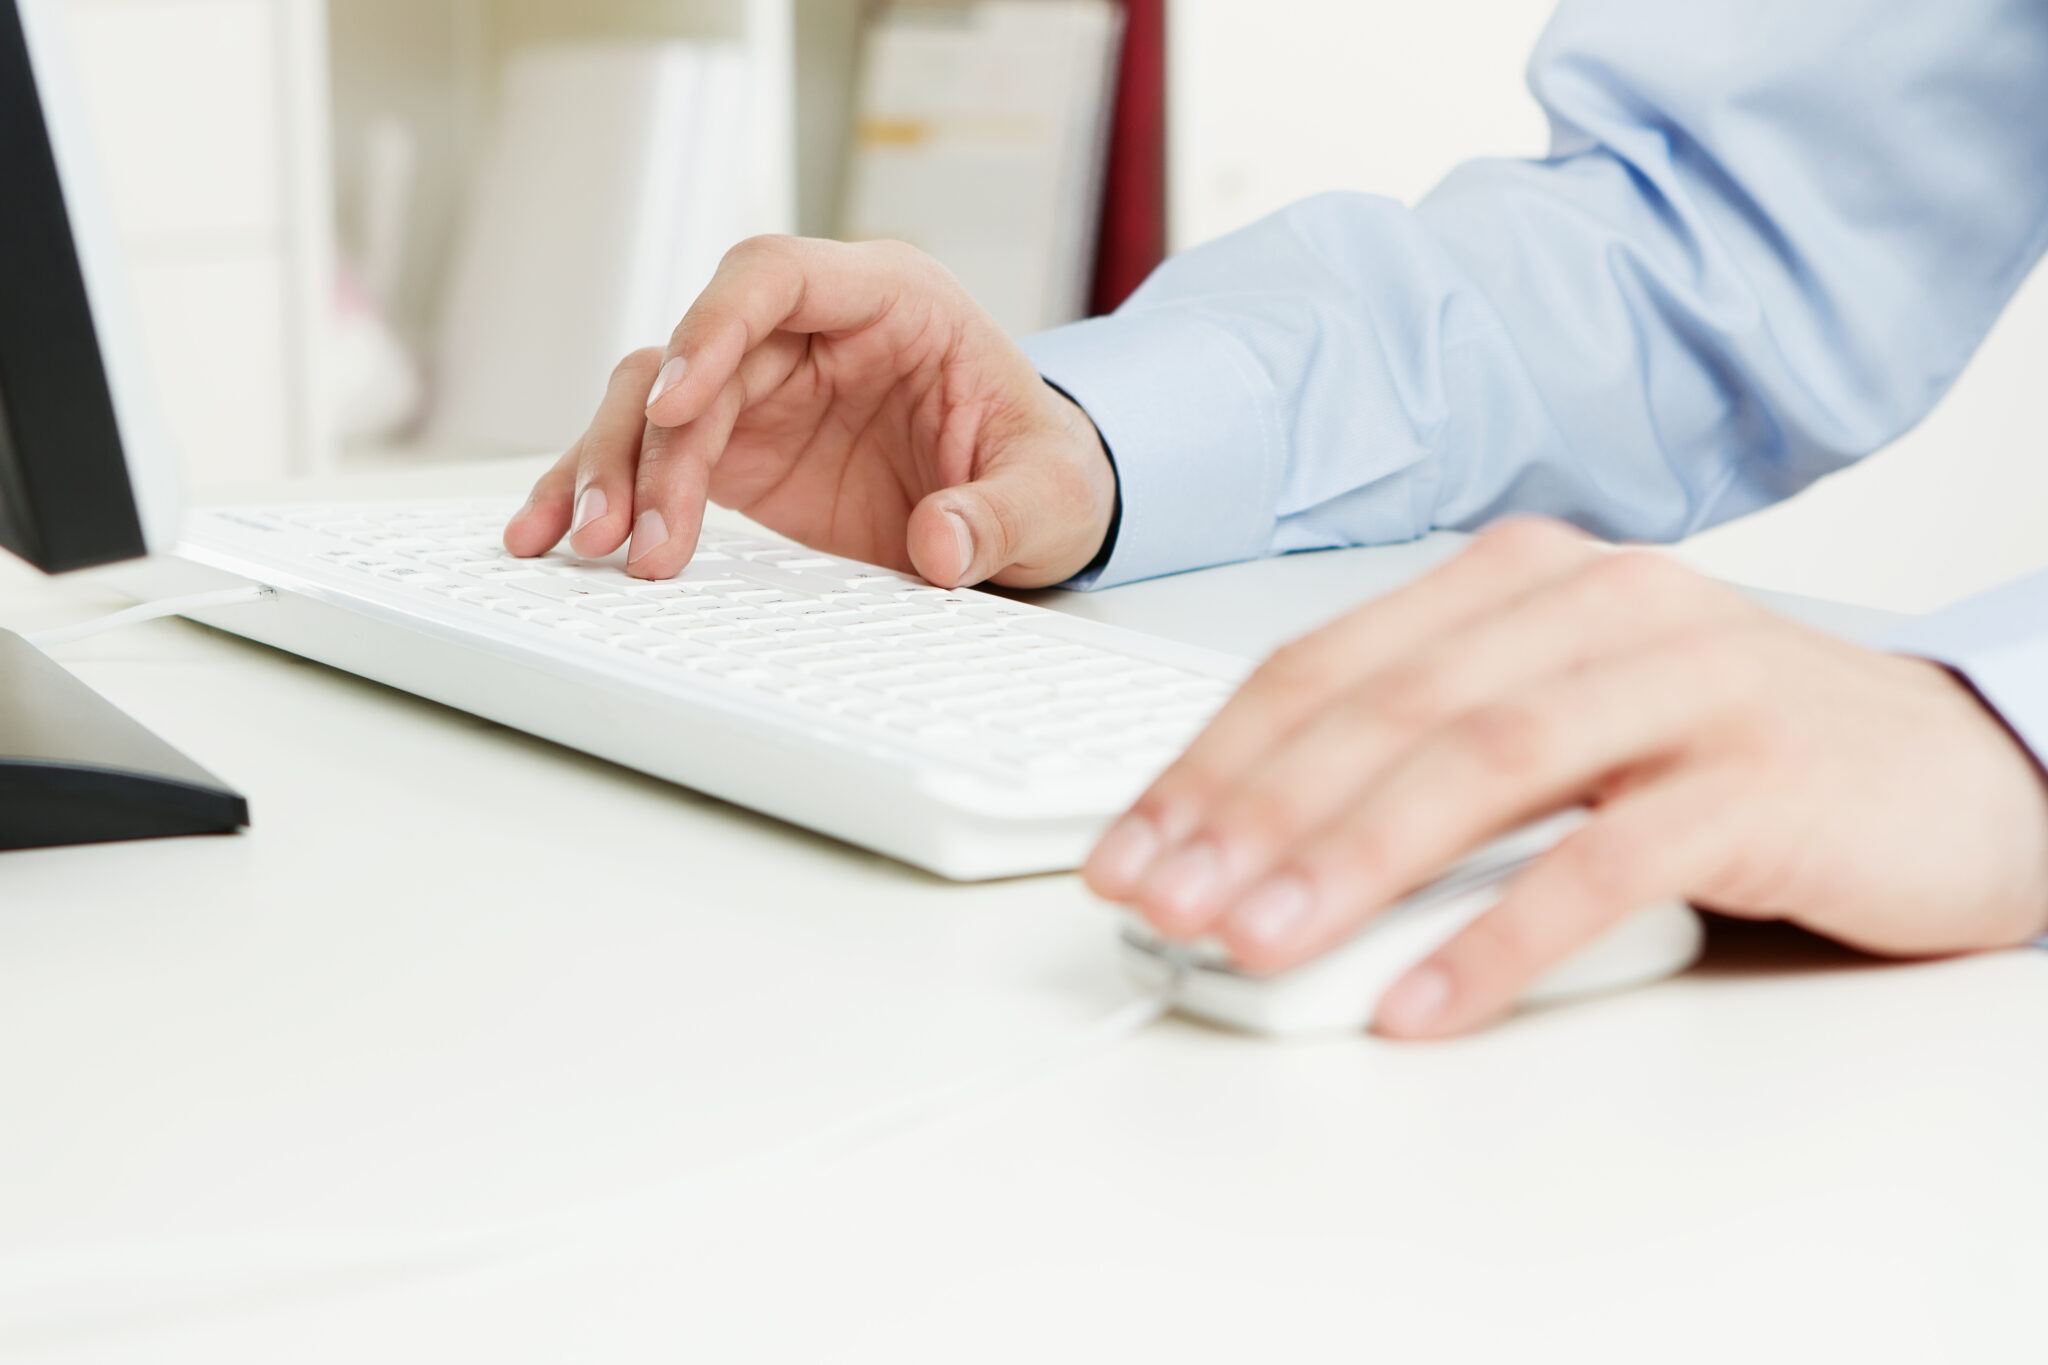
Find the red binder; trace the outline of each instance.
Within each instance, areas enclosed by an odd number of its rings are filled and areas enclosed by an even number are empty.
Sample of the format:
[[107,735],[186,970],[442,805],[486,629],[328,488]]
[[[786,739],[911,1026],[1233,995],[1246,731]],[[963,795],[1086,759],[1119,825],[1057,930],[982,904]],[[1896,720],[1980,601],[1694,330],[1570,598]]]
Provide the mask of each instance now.
[[1096,314],[1114,311],[1165,257],[1167,236],[1165,0],[1124,0],[1126,22],[1111,132],[1092,304]]

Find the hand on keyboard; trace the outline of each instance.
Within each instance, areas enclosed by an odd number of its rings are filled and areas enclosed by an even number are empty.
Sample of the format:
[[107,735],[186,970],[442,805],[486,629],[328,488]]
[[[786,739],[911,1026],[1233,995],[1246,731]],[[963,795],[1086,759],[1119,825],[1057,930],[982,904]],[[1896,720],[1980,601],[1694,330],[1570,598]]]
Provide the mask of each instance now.
[[589,430],[540,482],[505,530],[505,548],[522,557],[543,554],[568,533],[577,553],[596,558],[628,544],[629,573],[648,580],[672,577],[690,561],[709,497],[813,548],[920,574],[947,587],[988,580],[1019,588],[1057,583],[1088,566],[1108,534],[1115,507],[1115,474],[1087,416],[1044,383],[1023,353],[938,263],[905,245],[760,238],[736,246],[664,350],[638,351],[621,362]]

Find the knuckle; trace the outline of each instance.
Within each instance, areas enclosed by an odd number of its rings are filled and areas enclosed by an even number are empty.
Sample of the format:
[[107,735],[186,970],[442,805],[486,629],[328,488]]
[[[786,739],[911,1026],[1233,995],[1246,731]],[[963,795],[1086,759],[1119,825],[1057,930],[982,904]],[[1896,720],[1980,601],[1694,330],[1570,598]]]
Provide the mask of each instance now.
[[723,258],[723,263],[740,270],[772,269],[793,262],[796,255],[797,239],[786,234],[762,234],[744,239],[730,248]]
[[1595,824],[1561,846],[1557,854],[1568,877],[1594,906],[1611,907],[1628,905],[1641,895],[1649,872],[1649,851],[1633,840],[1616,835]]
[[860,243],[858,249],[893,272],[904,274],[929,273],[937,268],[937,261],[927,253],[906,241],[890,238],[879,238]]
[[1301,838],[1315,823],[1317,812],[1286,787],[1266,786],[1235,799],[1206,823],[1208,835],[1217,846],[1271,857]]
[[645,491],[651,492],[656,488],[662,467],[670,462],[681,442],[676,430],[650,426],[644,432],[640,443],[637,465],[637,486]]
[[1254,673],[1252,681],[1264,693],[1291,696],[1319,695],[1334,683],[1336,672],[1332,650],[1316,636],[1309,636],[1280,647]]
[[1314,879],[1328,885],[1384,885],[1400,871],[1397,843],[1378,826],[1352,820],[1327,846],[1316,861],[1321,864]]
[[610,379],[612,385],[646,382],[646,377],[659,367],[664,353],[658,347],[644,347],[630,353],[621,359],[613,369]]
[[1208,760],[1199,753],[1190,752],[1179,759],[1133,804],[1132,811],[1158,827],[1179,833],[1183,815],[1188,810],[1205,804],[1210,794],[1218,789],[1221,779]]
[[990,566],[991,572],[1007,566],[1007,562],[1025,542],[1029,516],[1019,509],[1010,497],[998,495],[991,496],[985,492],[981,500],[995,532],[995,552],[999,563]]
[[1554,519],[1536,516],[1516,516],[1494,523],[1477,536],[1477,546],[1484,553],[1510,567],[1526,571],[1566,561],[1589,552],[1585,540],[1577,531]]
[[1554,726],[1542,713],[1521,702],[1505,701],[1492,703],[1472,711],[1458,722],[1458,741],[1482,769],[1502,776],[1515,777],[1541,770],[1552,754]]
[[1390,728],[1404,735],[1419,735],[1435,728],[1447,719],[1446,691],[1434,669],[1423,665],[1403,665],[1392,670],[1348,703],[1357,709],[1360,719]]
[[1605,557],[1587,571],[1587,578],[1599,592],[1625,609],[1643,612],[1664,612],[1697,600],[1699,580],[1690,570],[1663,555],[1648,551],[1625,551]]

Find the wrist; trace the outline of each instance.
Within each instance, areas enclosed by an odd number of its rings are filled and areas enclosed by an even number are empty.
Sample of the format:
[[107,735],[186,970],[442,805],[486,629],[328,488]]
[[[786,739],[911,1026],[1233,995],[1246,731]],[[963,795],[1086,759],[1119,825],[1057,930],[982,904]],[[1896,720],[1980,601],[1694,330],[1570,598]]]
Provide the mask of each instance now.
[[1084,407],[1059,385],[1045,379],[1046,388],[1056,397],[1077,463],[1083,470],[1091,489],[1090,506],[1093,511],[1090,540],[1097,547],[1086,563],[1071,575],[1069,581],[1081,580],[1083,586],[1101,573],[1114,553],[1123,513],[1121,482],[1112,449]]

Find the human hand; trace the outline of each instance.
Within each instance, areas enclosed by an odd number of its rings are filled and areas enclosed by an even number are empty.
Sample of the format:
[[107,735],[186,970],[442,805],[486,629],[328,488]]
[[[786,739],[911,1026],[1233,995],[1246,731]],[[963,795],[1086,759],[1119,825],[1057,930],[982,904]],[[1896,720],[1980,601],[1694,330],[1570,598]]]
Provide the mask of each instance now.
[[1115,507],[1115,477],[1088,416],[1044,383],[1021,351],[936,261],[898,242],[852,243],[757,237],[733,249],[664,350],[637,351],[620,364],[589,430],[540,481],[505,531],[506,549],[522,557],[543,554],[568,533],[578,554],[602,557],[629,541],[628,572],[643,578],[669,578],[689,563],[709,497],[813,548],[919,574],[946,587],[989,580],[1016,588],[1055,584],[1086,568],[1105,540]]
[[2030,756],[1966,685],[1935,664],[1861,649],[1789,622],[1650,551],[1607,553],[1552,522],[1503,523],[1434,574],[1278,652],[1093,852],[1085,875],[1099,895],[1134,904],[1166,936],[1185,939],[1216,933],[1246,970],[1273,973],[1312,957],[1491,838],[1534,817],[1582,803],[1594,817],[1517,879],[1500,903],[1386,992],[1374,1028],[1397,1037],[1432,1037],[1467,1031],[1506,1011],[1530,982],[1634,910],[1675,897],[1733,916],[1788,919],[1871,953],[1918,957],[2022,944],[2048,927],[2048,786]]

